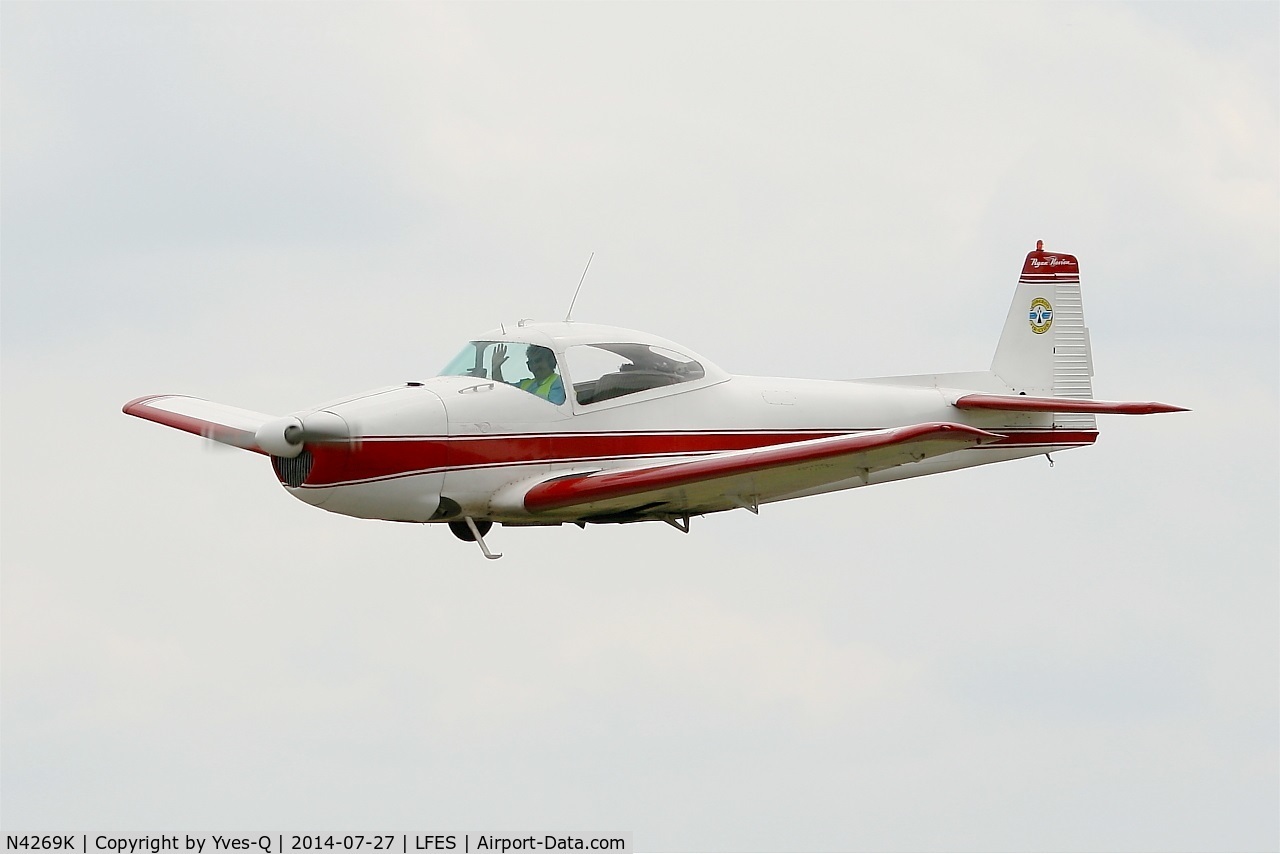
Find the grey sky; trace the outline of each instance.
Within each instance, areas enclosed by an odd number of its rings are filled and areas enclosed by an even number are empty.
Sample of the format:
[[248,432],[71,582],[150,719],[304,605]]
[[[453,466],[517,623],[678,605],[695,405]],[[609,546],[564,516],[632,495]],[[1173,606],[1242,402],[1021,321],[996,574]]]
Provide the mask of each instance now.
[[[0,255],[3,376],[2,777],[4,830],[293,830],[546,828],[628,830],[642,849],[1274,849],[1280,845],[1280,422],[1280,5],[1256,4],[0,4]],[[1024,255],[1036,241],[1079,256],[1100,397],[1165,400],[1195,409],[1182,416],[1104,419],[1096,448],[1027,461],[696,520],[689,536],[655,525],[494,532],[505,559],[491,565],[440,528],[353,521],[293,502],[256,455],[207,452],[195,438],[122,416],[119,406],[142,393],[179,392],[281,414],[350,391],[433,375],[467,337],[511,318],[562,318],[589,252],[597,253],[574,316],[644,329],[687,344],[733,372],[838,378],[987,366]]]

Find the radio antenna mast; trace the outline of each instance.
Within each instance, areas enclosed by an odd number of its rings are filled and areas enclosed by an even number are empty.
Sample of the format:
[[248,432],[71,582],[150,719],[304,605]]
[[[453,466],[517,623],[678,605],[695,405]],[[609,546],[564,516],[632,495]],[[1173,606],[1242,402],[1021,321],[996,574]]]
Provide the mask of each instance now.
[[565,318],[565,322],[570,322],[573,309],[580,291],[588,269],[594,256],[594,252],[592,252],[585,267],[581,278],[576,290]]

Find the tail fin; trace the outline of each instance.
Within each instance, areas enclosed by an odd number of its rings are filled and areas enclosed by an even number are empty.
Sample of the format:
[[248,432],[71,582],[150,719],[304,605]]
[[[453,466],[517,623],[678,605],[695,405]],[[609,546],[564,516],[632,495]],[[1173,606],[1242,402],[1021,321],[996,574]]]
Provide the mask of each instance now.
[[[1092,397],[1091,381],[1093,370],[1088,331],[1085,325],[1080,290],[1078,261],[1074,256],[1043,251],[1043,241],[1037,241],[1037,249],[1026,256],[1019,282],[990,369],[1017,393],[1035,396],[1087,399]],[[1089,414],[1058,413],[1054,426],[1087,429],[1094,429],[1094,417]]]

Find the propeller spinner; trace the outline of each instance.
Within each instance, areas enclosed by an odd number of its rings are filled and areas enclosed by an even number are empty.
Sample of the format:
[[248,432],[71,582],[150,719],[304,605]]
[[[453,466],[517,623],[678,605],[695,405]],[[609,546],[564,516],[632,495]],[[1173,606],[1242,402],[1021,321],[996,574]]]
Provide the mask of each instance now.
[[341,441],[351,437],[349,426],[343,418],[327,410],[318,410],[302,417],[289,416],[268,421],[255,432],[255,440],[259,446],[273,456],[292,458],[298,456],[308,442]]

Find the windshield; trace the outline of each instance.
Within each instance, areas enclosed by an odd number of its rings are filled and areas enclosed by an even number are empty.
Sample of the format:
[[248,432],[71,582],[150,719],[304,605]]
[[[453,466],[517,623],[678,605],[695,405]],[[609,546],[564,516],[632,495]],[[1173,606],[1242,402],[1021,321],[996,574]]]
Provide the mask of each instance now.
[[[675,350],[646,344],[621,342],[575,345],[564,351],[569,375],[574,380],[572,393],[579,405],[589,405],[636,393],[702,379],[706,375],[703,366],[696,360]],[[549,348],[518,342],[482,341],[471,341],[440,371],[440,376],[460,376],[494,380],[521,388],[557,404],[564,402],[566,392],[555,355]]]
[[518,342],[472,341],[468,343],[458,355],[441,370],[440,376],[461,376],[492,380],[520,388],[557,405],[564,403],[566,395],[555,352],[547,347]]
[[496,342],[472,341],[465,345],[459,353],[440,371],[439,376],[467,376],[481,378],[488,378],[488,372],[484,359],[486,349]]
[[[439,376],[464,376],[485,379],[496,379],[513,385],[534,376],[529,364],[531,356],[536,363],[539,357],[550,358],[549,366],[553,371],[556,366],[554,354],[547,348],[519,342],[472,341],[467,344],[455,358],[448,363]],[[498,356],[499,370],[494,372],[494,356]]]

